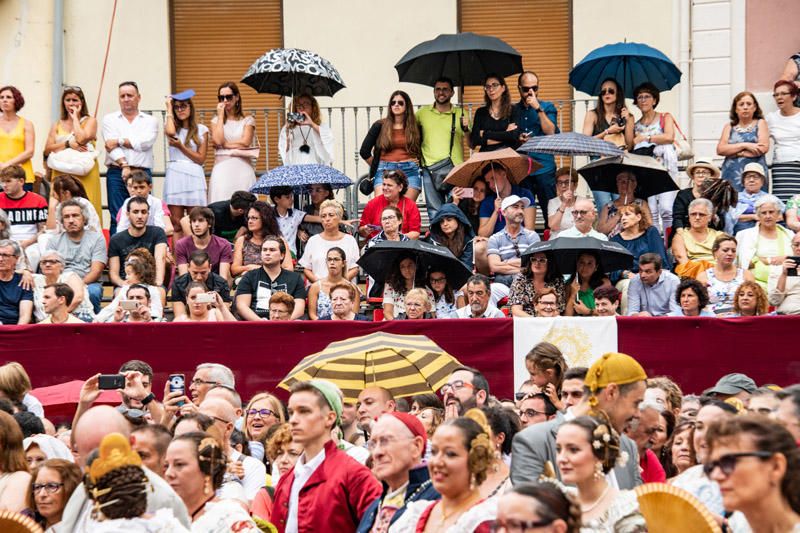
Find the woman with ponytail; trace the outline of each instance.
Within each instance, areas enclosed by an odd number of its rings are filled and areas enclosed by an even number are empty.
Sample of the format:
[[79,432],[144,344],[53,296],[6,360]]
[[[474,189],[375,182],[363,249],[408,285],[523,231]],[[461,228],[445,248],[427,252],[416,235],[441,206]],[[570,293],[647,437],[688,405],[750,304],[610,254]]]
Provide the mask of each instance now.
[[389,529],[389,533],[473,533],[488,533],[495,516],[497,504],[497,498],[482,499],[479,488],[486,478],[494,457],[494,449],[486,428],[471,418],[459,417],[447,421],[438,427],[432,438],[431,455],[428,464],[432,484],[442,497],[438,502],[419,501],[409,504],[406,511]]

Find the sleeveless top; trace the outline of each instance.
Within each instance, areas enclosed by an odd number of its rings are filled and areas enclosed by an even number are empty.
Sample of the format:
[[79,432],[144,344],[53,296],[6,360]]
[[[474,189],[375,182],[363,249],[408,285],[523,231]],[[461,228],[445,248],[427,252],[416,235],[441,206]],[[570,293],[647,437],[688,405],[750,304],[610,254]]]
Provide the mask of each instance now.
[[[593,110],[597,118],[593,126],[592,136],[597,135],[604,131],[611,126],[606,120],[605,115],[601,108],[596,108]],[[618,133],[607,135],[602,139],[615,145],[615,146],[624,148],[626,144],[623,131]]]
[[[0,162],[4,162],[16,157],[25,150],[25,119],[20,116],[15,127],[8,133],[0,127]],[[20,165],[25,171],[25,183],[34,183],[34,177],[32,163],[30,159]]]
[[245,238],[243,244],[242,250],[243,266],[253,264],[261,264],[261,244],[254,244],[252,240]]
[[706,238],[702,241],[696,241],[687,228],[679,228],[676,233],[683,237],[686,250],[689,260],[703,260],[714,261],[713,254],[711,250],[714,242],[717,237],[721,232],[710,228],[708,229]]
[[724,281],[715,277],[714,268],[708,268],[706,272],[708,283],[709,304],[708,308],[718,316],[727,316],[733,314],[734,295],[736,290],[744,281],[744,270],[741,268],[737,268],[735,277],[729,281]]
[[[665,144],[661,144],[649,143],[644,141],[635,145],[634,149],[642,147],[655,145],[654,156],[658,160],[663,164],[672,178],[676,179],[678,175],[677,156],[673,143]],[[645,124],[640,120],[635,123],[634,130],[636,135],[654,136],[664,134],[664,129],[662,125],[662,120],[665,120],[665,113],[657,113],[657,118],[652,124]]]
[[322,281],[320,278],[317,282],[319,289],[317,300],[317,309],[316,309],[319,320],[327,320],[331,318],[332,314],[332,303],[329,294],[324,292]]
[[[754,162],[759,163],[763,168],[766,175],[767,173],[767,164],[765,154],[758,157],[747,157],[727,156],[723,162],[721,168],[721,177],[731,183],[740,194],[743,190],[742,176],[744,167],[748,164]],[[729,137],[729,143],[733,144],[742,143],[758,143],[758,120],[755,120],[752,125],[746,128],[736,125],[731,127]]]

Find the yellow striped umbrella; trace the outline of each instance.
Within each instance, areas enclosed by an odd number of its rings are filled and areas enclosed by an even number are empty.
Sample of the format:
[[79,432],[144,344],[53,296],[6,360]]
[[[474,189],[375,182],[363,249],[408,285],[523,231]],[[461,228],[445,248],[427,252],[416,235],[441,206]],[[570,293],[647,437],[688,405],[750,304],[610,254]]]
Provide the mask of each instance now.
[[452,371],[461,364],[425,335],[400,335],[384,333],[372,334],[331,343],[323,351],[304,357],[278,386],[288,390],[294,383],[317,379],[324,379],[336,384],[342,390],[346,402],[355,403],[359,394],[364,388],[374,386],[386,388],[396,397],[435,392],[444,384]]

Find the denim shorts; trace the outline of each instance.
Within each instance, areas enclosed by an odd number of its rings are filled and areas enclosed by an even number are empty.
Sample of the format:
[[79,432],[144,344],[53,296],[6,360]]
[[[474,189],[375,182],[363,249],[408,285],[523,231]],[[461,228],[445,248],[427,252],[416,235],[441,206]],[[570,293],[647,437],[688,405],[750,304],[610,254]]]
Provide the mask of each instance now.
[[384,170],[401,170],[406,174],[409,183],[409,187],[420,191],[422,188],[422,184],[419,165],[415,162],[398,162],[380,161],[375,176],[374,183],[375,189],[381,184]]

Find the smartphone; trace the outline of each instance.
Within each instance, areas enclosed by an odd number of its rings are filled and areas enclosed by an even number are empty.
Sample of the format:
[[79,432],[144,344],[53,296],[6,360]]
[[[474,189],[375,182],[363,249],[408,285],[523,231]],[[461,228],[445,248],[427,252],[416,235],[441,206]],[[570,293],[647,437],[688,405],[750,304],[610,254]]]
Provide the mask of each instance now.
[[[185,374],[170,374],[168,378],[169,388],[169,392],[180,392],[181,394],[185,394]],[[181,401],[176,405],[181,406],[186,402]]]
[[212,293],[201,293],[196,296],[195,302],[200,303],[210,304],[216,301],[215,295]]
[[463,188],[461,194],[461,198],[474,198],[474,189],[472,188]]
[[139,302],[134,300],[120,300],[119,304],[122,309],[128,311],[134,311],[138,308],[139,304]]
[[367,224],[367,227],[372,230],[378,231],[382,230],[382,227],[379,225],[371,224]]
[[800,256],[788,256],[787,259],[794,261],[797,266],[796,265],[796,268],[791,269],[787,269],[787,276],[791,276],[796,277],[798,276],[798,269],[797,267],[800,267]]
[[98,381],[100,390],[110,390],[125,389],[125,376],[121,374],[100,374]]

